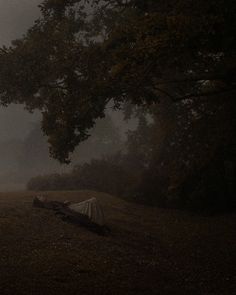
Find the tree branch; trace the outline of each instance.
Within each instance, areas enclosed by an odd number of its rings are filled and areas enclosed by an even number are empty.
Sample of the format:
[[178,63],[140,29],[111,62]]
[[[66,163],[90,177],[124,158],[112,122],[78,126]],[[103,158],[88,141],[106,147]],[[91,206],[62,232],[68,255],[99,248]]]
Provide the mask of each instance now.
[[177,97],[173,97],[174,102],[182,101],[183,100],[192,98],[203,97],[212,96],[221,94],[229,92],[232,92],[236,90],[235,87],[230,87],[232,88],[224,88],[216,90],[208,91],[197,93],[193,93],[187,94],[183,96]]
[[189,82],[207,81],[222,81],[226,80],[226,76],[224,75],[210,75],[208,76],[204,76],[192,77],[180,79],[170,80],[166,80],[160,81],[156,84],[160,85],[171,84],[175,84]]

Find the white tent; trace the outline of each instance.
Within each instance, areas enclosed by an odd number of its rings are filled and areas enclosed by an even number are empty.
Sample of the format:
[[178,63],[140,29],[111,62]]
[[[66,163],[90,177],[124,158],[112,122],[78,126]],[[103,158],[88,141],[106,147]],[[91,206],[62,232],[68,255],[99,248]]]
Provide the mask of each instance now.
[[68,208],[74,212],[77,213],[81,214],[89,218],[89,219],[92,223],[97,224],[101,226],[104,226],[105,222],[104,219],[104,215],[102,209],[99,204],[96,198],[91,198],[91,199],[78,203],[76,203],[68,205]]

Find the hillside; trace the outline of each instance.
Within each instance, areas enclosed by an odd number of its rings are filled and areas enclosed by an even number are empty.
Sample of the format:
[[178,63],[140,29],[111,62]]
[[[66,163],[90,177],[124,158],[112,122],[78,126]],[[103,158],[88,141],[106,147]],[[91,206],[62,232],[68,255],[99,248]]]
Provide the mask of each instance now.
[[37,194],[32,192],[10,193],[0,193],[0,274],[0,295],[14,294],[19,295],[39,294],[52,295],[67,294],[166,294],[232,294],[235,290],[234,280],[236,279],[235,266],[236,251],[235,246],[235,235],[236,215],[227,215],[206,217],[175,210],[167,210],[132,204],[106,194],[86,191],[79,192],[52,192],[44,194],[51,199],[79,201],[96,196],[103,207],[107,223],[111,230],[111,234],[104,237],[93,233],[79,226],[64,222],[51,211],[44,209],[32,208],[32,197]]

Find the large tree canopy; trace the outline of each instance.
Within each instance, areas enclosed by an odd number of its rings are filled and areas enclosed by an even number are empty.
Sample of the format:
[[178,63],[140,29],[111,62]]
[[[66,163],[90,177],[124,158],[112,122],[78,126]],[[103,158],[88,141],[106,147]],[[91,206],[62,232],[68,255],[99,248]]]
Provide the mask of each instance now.
[[157,103],[159,99],[167,97],[175,101],[190,99],[214,99],[219,95],[227,101],[231,99],[235,93],[235,73],[236,61],[235,54],[236,40],[235,35],[236,21],[235,17],[236,5],[235,0],[166,0],[44,0],[41,5],[42,15],[22,39],[12,42],[12,46],[0,48],[0,99],[3,106],[12,103],[22,103],[30,110],[41,109],[43,116],[42,127],[49,140],[52,156],[62,161],[68,161],[69,154],[82,141],[88,137],[88,130],[93,126],[96,119],[104,116],[104,111],[108,102],[113,101],[116,107],[120,107],[124,102],[130,101],[134,104],[143,105]]

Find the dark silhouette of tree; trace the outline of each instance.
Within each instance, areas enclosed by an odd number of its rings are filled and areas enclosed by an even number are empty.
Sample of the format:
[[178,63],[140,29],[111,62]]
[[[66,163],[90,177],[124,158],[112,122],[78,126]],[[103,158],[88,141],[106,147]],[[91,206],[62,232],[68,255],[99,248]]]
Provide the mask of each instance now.
[[231,100],[235,91],[235,1],[230,0],[188,1],[148,1],[132,0],[128,1],[112,0],[97,1],[67,0],[44,0],[41,5],[42,16],[22,39],[14,41],[10,47],[1,47],[0,60],[0,91],[1,103],[6,105],[12,102],[23,103],[30,110],[41,109],[43,116],[43,131],[48,136],[52,156],[62,161],[68,161],[68,155],[78,144],[89,136],[88,131],[95,123],[95,119],[103,117],[106,104],[113,99],[117,108],[129,100],[134,104],[143,105],[155,103],[162,97],[177,101],[195,98],[210,100],[220,96],[226,101]]

